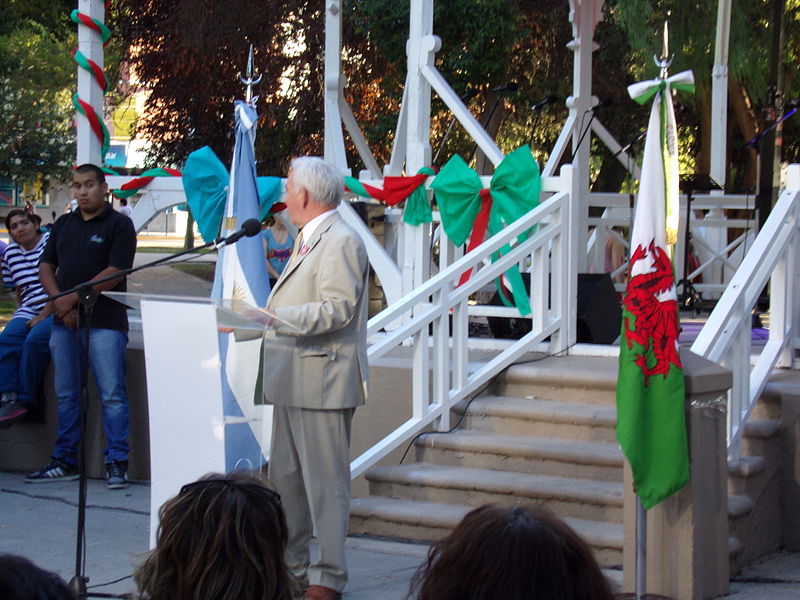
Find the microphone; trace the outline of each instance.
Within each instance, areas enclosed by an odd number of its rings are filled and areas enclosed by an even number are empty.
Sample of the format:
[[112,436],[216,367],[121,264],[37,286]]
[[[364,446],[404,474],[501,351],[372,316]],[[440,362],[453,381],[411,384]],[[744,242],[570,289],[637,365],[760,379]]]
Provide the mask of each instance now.
[[613,104],[613,99],[609,98],[608,98],[601,101],[596,105],[591,108],[590,111],[594,113],[594,112],[603,108],[605,108]]
[[261,230],[261,224],[259,220],[255,218],[245,220],[240,230],[232,234],[225,238],[218,239],[215,245],[217,248],[235,243],[240,239],[244,237],[252,237],[258,235]]
[[559,101],[561,99],[555,95],[550,95],[545,98],[533,104],[530,108],[531,110],[536,111],[540,110],[540,109],[549,104]]
[[493,88],[492,92],[513,92],[518,90],[519,86],[516,82],[509,82],[507,85],[501,86]]

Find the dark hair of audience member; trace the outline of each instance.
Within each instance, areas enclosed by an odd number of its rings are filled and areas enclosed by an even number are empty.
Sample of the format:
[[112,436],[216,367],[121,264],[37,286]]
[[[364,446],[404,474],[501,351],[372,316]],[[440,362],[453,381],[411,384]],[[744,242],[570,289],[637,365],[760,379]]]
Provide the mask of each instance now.
[[55,574],[42,569],[24,557],[8,554],[0,554],[0,597],[4,600],[77,600],[77,596],[59,576]]
[[426,600],[611,600],[613,593],[586,543],[564,522],[543,508],[536,506],[505,507],[486,505],[469,512],[451,534],[432,546],[427,559],[413,577],[408,598]]
[[210,474],[193,483],[183,486],[179,494],[166,502],[159,511],[160,523],[155,547],[134,574],[141,598],[149,600],[288,600],[290,596],[290,577],[284,558],[288,538],[287,527],[279,497],[258,478],[237,472],[224,475]]

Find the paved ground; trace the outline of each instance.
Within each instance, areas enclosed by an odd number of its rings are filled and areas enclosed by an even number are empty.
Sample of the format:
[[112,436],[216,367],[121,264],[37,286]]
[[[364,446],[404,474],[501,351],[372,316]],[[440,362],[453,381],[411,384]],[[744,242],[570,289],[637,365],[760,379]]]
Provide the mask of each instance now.
[[[75,574],[77,503],[78,482],[38,484],[24,484],[22,474],[0,472],[0,551],[26,556],[42,567],[56,572],[68,581]],[[89,578],[90,591],[119,594],[134,591],[135,587],[130,576],[136,563],[148,548],[149,500],[149,484],[132,484],[128,490],[108,491],[104,481],[89,480],[86,525],[86,574]],[[351,572],[351,582],[345,596],[346,600],[401,600],[406,594],[411,576],[425,556],[427,546],[350,537],[346,546]],[[96,586],[111,581],[117,581],[109,585]]]
[[[56,572],[68,581],[74,574],[78,482],[33,485],[24,483],[21,474],[0,472],[0,551],[24,555],[43,567]],[[120,594],[134,591],[134,585],[130,577],[134,566],[148,547],[149,488],[147,484],[134,484],[126,491],[107,491],[104,481],[90,480],[88,490],[85,573],[89,578],[90,591]],[[345,600],[402,600],[406,595],[411,577],[427,551],[427,546],[364,538],[348,538],[347,552],[351,573],[351,581],[344,596]],[[771,556],[752,566],[731,582],[731,600],[795,600],[800,598],[800,553],[783,552]]]

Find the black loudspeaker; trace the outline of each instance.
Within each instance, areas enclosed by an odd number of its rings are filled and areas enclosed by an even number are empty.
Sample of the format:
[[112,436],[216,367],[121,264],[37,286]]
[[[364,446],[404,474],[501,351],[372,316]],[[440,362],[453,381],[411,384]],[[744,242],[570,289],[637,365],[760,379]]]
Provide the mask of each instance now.
[[[578,275],[577,343],[613,344],[620,334],[621,320],[621,308],[619,298],[609,274],[598,274],[582,273]],[[514,318],[488,317],[488,321],[493,337],[500,339],[518,339],[531,331],[530,318]],[[530,292],[530,274],[521,273],[527,291]],[[490,303],[494,305],[502,305],[499,295],[495,294]]]
[[620,334],[621,322],[621,307],[619,298],[609,274],[579,273],[578,278],[577,321],[577,343],[613,344]]

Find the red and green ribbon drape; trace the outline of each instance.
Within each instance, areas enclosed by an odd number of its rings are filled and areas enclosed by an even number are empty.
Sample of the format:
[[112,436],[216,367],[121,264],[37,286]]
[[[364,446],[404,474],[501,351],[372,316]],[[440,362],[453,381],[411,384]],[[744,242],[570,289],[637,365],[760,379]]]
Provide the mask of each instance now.
[[[541,185],[539,168],[531,153],[530,149],[526,144],[508,155],[497,167],[488,189],[482,188],[480,177],[456,154],[441,170],[431,185],[439,207],[443,229],[455,245],[463,245],[469,237],[467,252],[471,251],[483,242],[487,233],[491,237],[538,205]],[[516,264],[504,274],[511,286],[513,302],[523,316],[531,313],[529,297]],[[512,306],[499,279],[497,284],[500,297],[507,306]],[[505,245],[491,257],[495,261],[511,250],[510,245]],[[462,275],[459,285],[464,283],[471,277],[471,269]],[[526,232],[517,237],[519,242],[525,241],[530,232]]]
[[134,195],[141,189],[145,187],[156,177],[181,177],[182,174],[180,170],[169,168],[154,168],[145,171],[138,177],[125,183],[118,189],[112,190],[112,194],[119,198],[128,198]]
[[415,176],[385,176],[383,183],[383,189],[363,183],[352,177],[345,177],[345,188],[354,194],[379,200],[390,206],[394,206],[405,200],[404,222],[414,226],[432,221],[432,211],[424,185],[427,178],[436,174],[435,168],[429,167],[422,167]]
[[[72,100],[74,108],[88,120],[92,131],[101,143],[101,164],[104,160],[110,145],[110,135],[102,118],[90,104],[82,99],[75,93]],[[95,62],[89,59],[77,49],[73,53],[73,58],[78,65],[90,73],[104,95],[107,91],[107,80],[102,68]],[[74,9],[71,14],[72,21],[79,25],[87,26],[100,36],[104,46],[108,43],[111,33],[107,26],[102,22]]]

